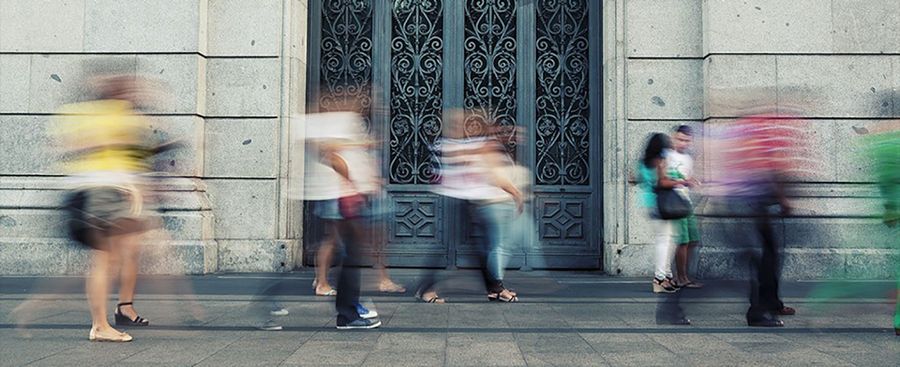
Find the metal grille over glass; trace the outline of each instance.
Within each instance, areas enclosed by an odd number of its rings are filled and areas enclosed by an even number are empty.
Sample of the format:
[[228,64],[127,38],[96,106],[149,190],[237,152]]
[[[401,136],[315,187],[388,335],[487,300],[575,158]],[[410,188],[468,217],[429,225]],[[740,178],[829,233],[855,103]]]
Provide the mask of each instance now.
[[443,50],[443,12],[441,0],[396,0],[392,12],[391,40],[390,117],[390,182],[397,184],[419,184],[432,182],[435,177],[435,171],[432,146],[441,133]]
[[588,50],[588,12],[586,0],[543,0],[538,2],[536,29],[537,38],[536,43],[537,56],[536,69],[536,101],[537,115],[535,127],[536,165],[535,170],[537,183],[543,185],[588,185],[590,178],[589,172],[590,160],[589,120],[590,106],[588,92],[589,69]]

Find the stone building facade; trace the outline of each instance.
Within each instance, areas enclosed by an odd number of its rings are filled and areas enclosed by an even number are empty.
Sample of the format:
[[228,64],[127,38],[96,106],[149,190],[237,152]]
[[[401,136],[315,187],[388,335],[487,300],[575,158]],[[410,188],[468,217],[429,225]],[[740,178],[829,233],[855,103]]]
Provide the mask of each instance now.
[[[778,105],[790,91],[809,107],[816,153],[824,159],[817,175],[798,184],[794,199],[801,211],[777,224],[786,247],[785,278],[814,278],[837,273],[850,278],[888,278],[900,256],[891,237],[873,216],[879,210],[877,194],[856,154],[854,140],[874,122],[900,115],[900,2],[889,0],[589,0],[571,2],[575,9],[557,9],[558,2],[537,0],[489,2],[490,10],[468,0],[419,1],[193,0],[151,0],[136,2],[105,0],[0,0],[0,163],[0,274],[76,274],[86,267],[85,251],[66,241],[58,209],[62,180],[46,129],[56,108],[77,98],[82,70],[96,60],[116,58],[166,82],[172,97],[149,113],[161,132],[189,139],[189,148],[167,157],[177,178],[170,179],[162,209],[172,246],[146,245],[145,273],[273,272],[304,266],[305,231],[303,203],[289,199],[288,191],[304,184],[294,178],[304,168],[292,117],[319,108],[314,93],[327,85],[327,26],[338,19],[358,18],[374,47],[362,49],[373,84],[383,86],[380,115],[371,115],[375,130],[387,127],[399,109],[389,99],[402,97],[389,87],[400,68],[391,63],[391,42],[400,34],[409,45],[418,42],[398,26],[407,12],[417,11],[435,25],[429,29],[439,35],[441,68],[442,109],[466,105],[471,94],[463,81],[476,80],[464,66],[475,55],[465,49],[467,42],[496,46],[495,42],[470,31],[476,15],[485,15],[508,30],[514,42],[515,124],[527,128],[529,140],[541,139],[539,97],[546,91],[539,57],[554,53],[537,45],[545,39],[578,49],[585,68],[557,83],[583,82],[584,92],[560,100],[581,99],[585,124],[577,131],[585,145],[583,183],[575,176],[547,180],[530,208],[539,223],[535,235],[548,245],[540,254],[546,267],[602,269],[611,274],[634,276],[651,273],[652,237],[644,212],[634,204],[635,188],[627,183],[646,135],[690,123],[699,130],[737,116],[719,103],[742,89],[760,90],[765,101]],[[393,258],[399,266],[421,266],[429,256],[441,259],[440,266],[465,267],[467,248],[446,235],[462,222],[444,218],[441,204],[429,198],[422,187],[397,181],[392,195],[413,214],[399,214],[388,227],[397,242]],[[706,277],[731,277],[739,264],[728,234],[742,220],[718,216],[713,205],[700,205],[705,244],[700,266]],[[422,221],[436,228],[426,246],[400,235]],[[516,153],[533,168],[539,168],[541,148],[529,144]],[[554,22],[574,25],[571,35],[548,32]],[[701,142],[697,165],[702,178],[706,163]],[[335,16],[333,4],[359,8]],[[527,268],[533,265],[528,254],[517,264]]]

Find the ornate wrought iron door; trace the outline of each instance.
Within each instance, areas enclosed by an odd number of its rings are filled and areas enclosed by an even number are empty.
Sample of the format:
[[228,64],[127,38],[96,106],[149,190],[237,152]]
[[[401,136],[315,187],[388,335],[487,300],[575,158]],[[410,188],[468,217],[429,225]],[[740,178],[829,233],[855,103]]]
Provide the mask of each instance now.
[[534,237],[541,245],[517,255],[512,265],[530,267],[598,268],[600,264],[601,195],[599,191],[600,109],[599,4],[586,0],[326,0],[310,3],[309,110],[328,109],[328,103],[316,90],[362,97],[361,111],[384,141],[383,166],[395,212],[385,226],[389,241],[387,250],[392,266],[467,266],[475,264],[478,234],[453,203],[430,192],[437,170],[431,146],[441,135],[443,111],[448,108],[465,108],[468,132],[498,126],[508,152],[534,171],[535,198],[529,208],[536,222]]

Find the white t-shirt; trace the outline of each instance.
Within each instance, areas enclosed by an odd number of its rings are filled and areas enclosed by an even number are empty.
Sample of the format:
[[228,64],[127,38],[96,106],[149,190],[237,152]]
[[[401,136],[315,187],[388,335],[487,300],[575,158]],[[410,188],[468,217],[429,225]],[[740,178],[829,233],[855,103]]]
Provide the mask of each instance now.
[[[340,175],[328,164],[322,161],[322,157],[318,148],[319,144],[335,143],[342,140],[351,141],[362,123],[362,120],[359,115],[351,112],[339,112],[307,115],[303,121],[305,130],[305,139],[307,143],[307,148],[305,152],[304,191],[303,200],[329,200],[356,194]],[[353,168],[349,159],[347,163],[349,168]]]
[[675,150],[667,150],[665,157],[667,164],[667,172],[670,178],[675,179],[687,179],[692,177],[693,171],[693,158],[688,154],[679,153]]
[[369,194],[373,193],[378,189],[380,177],[379,168],[376,161],[367,149],[361,148],[353,148],[351,149],[343,150],[338,153],[345,161],[348,167],[349,174],[350,178],[358,192],[364,194]]
[[491,142],[483,138],[459,139],[441,138],[441,184],[434,187],[433,191],[441,195],[467,200],[477,200],[490,201],[510,199],[510,195],[492,183],[491,173],[484,162],[484,158],[478,152]]

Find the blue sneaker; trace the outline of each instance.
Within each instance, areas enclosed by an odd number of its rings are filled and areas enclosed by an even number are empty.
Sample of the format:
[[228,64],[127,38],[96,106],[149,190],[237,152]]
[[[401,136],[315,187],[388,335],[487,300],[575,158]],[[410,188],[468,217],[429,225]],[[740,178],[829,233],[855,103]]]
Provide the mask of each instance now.
[[378,317],[379,316],[377,312],[372,310],[370,310],[365,307],[361,304],[357,304],[357,311],[361,318],[366,319],[373,319]]

